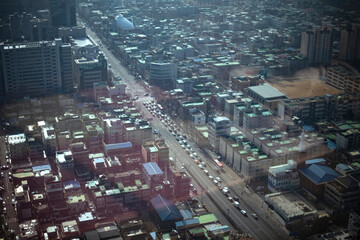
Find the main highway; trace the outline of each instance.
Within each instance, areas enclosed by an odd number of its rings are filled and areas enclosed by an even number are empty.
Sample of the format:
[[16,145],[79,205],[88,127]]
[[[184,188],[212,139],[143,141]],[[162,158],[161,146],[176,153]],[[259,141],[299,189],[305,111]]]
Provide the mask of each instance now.
[[[231,194],[239,197],[240,208],[247,211],[248,216],[244,216],[240,212],[228,198],[221,191],[196,163],[189,156],[176,140],[163,123],[149,112],[143,104],[143,102],[154,100],[151,96],[145,96],[145,92],[151,94],[151,92],[136,81],[134,77],[108,49],[104,45],[95,33],[89,28],[87,28],[87,34],[95,43],[99,43],[99,49],[104,53],[112,67],[113,75],[119,75],[128,87],[128,92],[130,96],[138,96],[139,98],[135,103],[135,105],[145,118],[154,118],[151,122],[153,128],[159,129],[159,132],[164,139],[169,147],[171,156],[176,160],[176,164],[178,168],[184,166],[186,170],[193,178],[196,181],[195,186],[202,187],[200,192],[204,192],[203,200],[219,219],[222,222],[231,226],[240,232],[249,233],[256,239],[288,239],[288,234],[284,227],[280,226],[279,222],[270,215],[267,209],[263,208],[263,203],[261,199],[249,189],[247,189],[244,183],[236,173],[226,166],[224,168],[225,172],[218,172],[209,157],[201,153],[195,143],[189,141],[192,147],[196,150],[203,160],[207,162],[207,169],[214,178],[218,176],[222,179],[222,185],[229,187]],[[255,219],[249,214],[256,213],[259,218]]]

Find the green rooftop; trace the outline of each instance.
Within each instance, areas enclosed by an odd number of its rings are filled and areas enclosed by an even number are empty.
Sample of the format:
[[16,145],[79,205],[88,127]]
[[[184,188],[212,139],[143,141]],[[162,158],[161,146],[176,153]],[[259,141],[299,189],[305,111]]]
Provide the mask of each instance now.
[[199,219],[200,224],[206,224],[214,222],[218,221],[217,220],[216,216],[212,213],[207,213],[209,214],[200,215],[202,216],[195,217],[195,219]]

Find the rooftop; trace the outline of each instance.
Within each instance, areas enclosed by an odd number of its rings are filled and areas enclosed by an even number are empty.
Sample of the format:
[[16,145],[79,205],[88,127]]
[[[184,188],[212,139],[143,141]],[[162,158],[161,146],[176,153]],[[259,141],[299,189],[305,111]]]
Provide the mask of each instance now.
[[250,90],[254,92],[262,97],[266,99],[277,98],[286,97],[286,95],[275,88],[267,84],[262,85],[249,87],[249,91]]
[[316,184],[319,184],[331,181],[332,180],[340,175],[332,169],[324,165],[316,164],[311,164],[300,169],[300,172],[313,182]]
[[144,163],[143,166],[144,168],[150,176],[155,175],[162,175],[163,173],[163,171],[161,170],[156,162],[147,162],[149,163]]
[[173,220],[182,219],[182,216],[178,209],[170,200],[165,199],[160,195],[158,195],[153,198],[150,201],[153,207],[156,211],[162,221],[169,221]]

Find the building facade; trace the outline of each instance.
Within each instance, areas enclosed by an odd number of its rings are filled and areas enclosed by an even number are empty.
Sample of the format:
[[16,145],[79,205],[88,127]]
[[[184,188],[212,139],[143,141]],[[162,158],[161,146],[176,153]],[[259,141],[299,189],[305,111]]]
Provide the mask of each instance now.
[[296,189],[299,188],[300,184],[299,175],[298,176],[297,166],[296,162],[292,160],[288,160],[288,163],[286,164],[281,165],[273,166],[269,168],[268,181],[268,189],[273,192],[278,192]]

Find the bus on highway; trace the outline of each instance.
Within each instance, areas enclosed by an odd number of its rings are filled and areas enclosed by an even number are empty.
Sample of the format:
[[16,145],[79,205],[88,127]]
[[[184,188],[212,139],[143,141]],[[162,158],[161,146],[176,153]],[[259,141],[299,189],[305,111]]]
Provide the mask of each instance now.
[[220,160],[214,159],[214,161],[217,165],[219,168],[223,168],[223,164],[219,161]]

